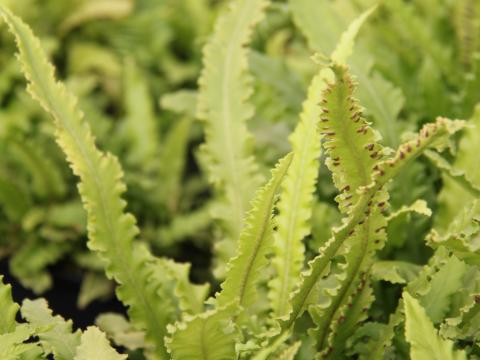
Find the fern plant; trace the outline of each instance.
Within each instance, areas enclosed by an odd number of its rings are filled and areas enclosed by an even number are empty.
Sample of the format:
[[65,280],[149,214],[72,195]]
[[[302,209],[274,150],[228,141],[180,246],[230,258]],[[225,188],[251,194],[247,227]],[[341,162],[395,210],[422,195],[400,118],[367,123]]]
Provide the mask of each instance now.
[[[168,152],[184,151],[192,109],[192,101],[206,133],[198,158],[215,192],[200,220],[215,223],[214,273],[218,282],[202,285],[190,281],[190,265],[156,255],[144,239],[125,199],[126,183],[119,159],[99,145],[76,97],[56,76],[41,42],[27,25],[6,6],[0,4],[0,14],[15,38],[19,60],[29,93],[52,119],[53,136],[78,182],[78,190],[86,216],[87,245],[109,280],[116,282],[115,295],[127,307],[128,320],[117,314],[103,314],[97,320],[98,327],[77,330],[59,315],[53,315],[44,299],[24,300],[21,307],[13,301],[10,286],[0,281],[0,353],[4,359],[121,359],[125,358],[168,359],[339,359],[343,358],[382,359],[390,355],[415,359],[464,359],[478,355],[478,299],[480,287],[478,261],[478,192],[474,163],[478,129],[464,121],[437,117],[401,143],[396,134],[389,133],[388,123],[398,115],[401,96],[389,82],[371,74],[353,54],[356,36],[377,7],[358,6],[357,16],[343,32],[335,46],[313,57],[316,63],[298,121],[289,139],[290,149],[281,155],[269,175],[256,158],[247,121],[254,118],[254,80],[249,71],[250,47],[255,30],[269,7],[281,13],[278,3],[265,0],[234,0],[219,17],[212,36],[205,46],[198,93],[176,93],[162,99],[167,107],[188,115],[174,127],[166,153],[158,150],[153,109],[142,76],[133,59],[126,60],[126,80],[131,91],[125,94],[128,114],[122,130],[128,135],[122,145],[133,148],[124,163],[163,177],[156,186],[169,190],[159,196],[163,204],[175,212],[175,194],[181,164],[175,163],[159,170],[150,162],[169,159]],[[431,229],[426,242],[434,251],[426,265],[385,258],[391,229],[399,218],[417,213],[427,217],[433,213],[422,198],[392,210],[390,196],[398,191],[398,181],[413,168],[422,154],[445,179],[439,201],[440,222]],[[317,237],[320,181],[330,181],[337,207],[330,218],[320,220],[325,237]],[[306,19],[311,1],[290,0],[294,18],[314,48],[321,45]],[[379,311],[383,282],[398,285],[402,296],[392,310]],[[63,31],[70,31],[82,21],[81,13],[64,21]],[[37,188],[57,192],[61,187],[39,177]],[[370,93],[365,89],[373,83],[387,90],[385,94]],[[372,114],[381,131],[376,130],[363,113]],[[48,168],[48,161],[39,155],[35,166]],[[8,209],[13,218],[22,212],[22,206]],[[372,101],[384,95],[387,108]],[[334,14],[336,6],[326,2],[322,6]],[[373,106],[364,110],[357,96]],[[114,41],[119,47],[127,46],[121,36]],[[442,55],[442,50],[433,45],[431,54]],[[466,207],[456,215],[459,198]],[[407,14],[409,10],[396,2],[392,3]],[[61,175],[47,174],[61,184]],[[478,123],[478,110],[470,123]],[[440,55],[438,68],[446,66]],[[126,11],[118,2],[118,12]]]

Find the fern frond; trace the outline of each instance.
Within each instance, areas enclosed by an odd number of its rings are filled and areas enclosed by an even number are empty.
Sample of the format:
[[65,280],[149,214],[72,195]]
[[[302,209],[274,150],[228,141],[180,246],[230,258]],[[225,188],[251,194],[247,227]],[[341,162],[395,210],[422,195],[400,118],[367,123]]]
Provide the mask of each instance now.
[[475,0],[461,0],[455,3],[455,28],[460,50],[460,57],[463,64],[467,70],[470,70],[474,61],[474,53],[479,50],[480,40],[478,33],[480,29],[480,13],[479,15],[480,8]]
[[252,196],[260,182],[251,145],[252,140],[247,128],[246,121],[252,117],[254,109],[247,101],[252,92],[251,78],[247,72],[248,64],[248,51],[247,46],[251,38],[254,26],[262,19],[264,10],[268,3],[268,0],[234,0],[228,9],[217,21],[213,36],[204,48],[204,68],[199,82],[200,88],[198,96],[198,117],[205,121],[205,129],[206,141],[203,149],[208,160],[209,177],[224,205],[218,214],[224,230],[226,239],[215,245],[218,259],[217,274],[223,278],[225,272],[223,267],[233,254],[244,222],[244,216]]
[[24,324],[19,324],[11,333],[0,334],[0,357],[2,360],[35,359],[47,359],[45,355],[42,355],[42,349],[36,344],[31,343],[29,344],[23,342],[27,341],[32,336],[34,332],[32,327]]
[[0,276],[0,307],[1,311],[0,322],[0,335],[5,334],[11,332],[15,329],[16,325],[16,320],[15,322],[16,315],[19,309],[19,305],[14,302],[12,296],[11,289],[11,285],[3,283],[3,276]]
[[[312,204],[319,167],[321,134],[318,129],[320,119],[320,129],[325,130],[323,123],[325,119],[321,117],[321,108],[318,103],[327,101],[325,94],[328,84],[332,80],[332,71],[328,68],[320,70],[313,80],[310,86],[307,99],[303,105],[303,110],[299,124],[290,138],[294,157],[292,164],[282,188],[282,192],[279,204],[278,229],[275,235],[275,254],[272,262],[276,271],[276,277],[269,283],[270,291],[269,296],[275,317],[287,316],[291,309],[288,301],[289,295],[296,288],[295,284],[300,274],[304,260],[304,247],[302,240],[311,233],[311,227],[309,223],[312,213]],[[354,39],[362,24],[374,9],[374,7],[363,14],[353,22],[344,34],[339,44],[332,54],[332,60],[338,64],[344,64],[352,52]]]
[[237,256],[230,261],[227,268],[227,273],[225,281],[221,284],[222,290],[217,296],[217,300],[220,307],[232,302],[236,302],[241,306],[246,309],[255,303],[256,295],[256,285],[261,277],[260,273],[268,262],[266,257],[272,245],[273,230],[272,217],[277,191],[281,184],[293,161],[293,154],[290,154],[279,161],[272,173],[271,179],[265,186],[258,190],[252,202],[252,206],[245,221],[245,225],[240,236],[237,252]]
[[362,110],[353,96],[354,85],[346,67],[339,65],[333,65],[332,69],[335,74],[335,82],[329,85],[324,94],[321,123],[320,127],[325,138],[324,148],[328,156],[326,164],[332,173],[334,185],[341,192],[336,198],[341,212],[349,214],[353,205],[357,203],[359,195],[357,191],[360,187],[368,185],[371,181],[371,174],[376,163],[382,154],[382,147],[377,143],[374,132],[362,116]]
[[111,313],[107,312],[101,314],[95,319],[95,323],[101,330],[107,334],[108,338],[112,340],[116,344],[130,350],[135,350],[144,347],[144,333],[135,329],[132,325],[123,315],[116,313]]
[[428,245],[435,249],[442,247],[447,248],[460,258],[466,261],[474,264],[478,264],[480,257],[480,248],[477,241],[477,237],[480,231],[480,227],[478,221],[478,217],[480,213],[480,201],[475,198],[472,202],[468,203],[460,210],[457,207],[457,215],[450,223],[445,231],[440,231],[436,229],[432,229],[426,238]]
[[[333,60],[340,64],[344,63],[351,50],[347,50],[352,44],[349,40],[359,31],[359,27],[376,8],[373,7],[362,14],[357,16],[358,9],[354,9],[353,3],[347,1],[335,2],[319,0],[289,0],[291,7],[295,24],[305,36],[311,49],[320,53],[327,54],[334,49],[337,43],[341,42],[349,45],[343,47],[338,46]],[[397,146],[399,142],[398,126],[396,120],[404,101],[402,92],[377,72],[371,73],[374,62],[370,52],[360,44],[355,50],[355,56],[348,60],[352,72],[359,80],[358,96],[369,115],[373,118],[377,129],[379,129],[388,146]],[[348,20],[358,16],[350,25],[350,31],[348,27]],[[319,18],[323,19],[320,23]]]
[[227,360],[236,359],[235,342],[238,336],[237,332],[231,320],[231,315],[236,305],[229,305],[223,308],[212,310],[188,319],[184,322],[175,324],[175,326],[171,326],[171,338],[167,340],[167,345],[173,360]]
[[8,145],[8,149],[14,157],[14,160],[20,162],[26,170],[30,173],[32,181],[32,187],[36,195],[45,198],[58,198],[65,194],[66,190],[66,185],[58,168],[44,151],[41,146],[33,141],[26,139],[20,140],[9,140]]
[[359,359],[364,360],[383,360],[386,353],[390,352],[393,338],[395,334],[395,329],[404,321],[403,306],[403,300],[400,301],[395,312],[391,315],[387,324],[373,322],[369,322],[360,327],[350,339],[353,344],[351,353],[359,355]]
[[370,214],[373,207],[378,207],[378,203],[373,202],[378,192],[395,176],[399,173],[404,166],[416,158],[427,148],[444,146],[450,136],[464,127],[464,122],[459,120],[450,120],[439,117],[435,123],[426,124],[414,139],[400,146],[394,156],[375,165],[371,183],[359,189],[361,195],[351,211],[350,217],[338,228],[333,230],[333,236],[319,251],[319,255],[309,262],[309,269],[303,274],[299,290],[293,294],[291,301],[293,310],[288,320],[281,325],[287,330],[312,302],[311,294],[313,295],[319,280],[326,275],[331,259],[335,257],[343,244],[354,233],[357,226]]
[[0,12],[16,39],[23,71],[29,83],[27,88],[31,94],[54,119],[56,128],[56,140],[64,152],[73,171],[80,178],[79,191],[88,215],[89,248],[99,253],[106,267],[106,275],[121,285],[117,289],[117,294],[120,300],[129,307],[129,313],[132,321],[137,327],[146,331],[147,344],[154,347],[153,353],[162,360],[167,358],[162,335],[166,333],[166,324],[172,320],[173,305],[169,305],[172,300],[170,296],[161,299],[165,292],[159,290],[163,285],[161,277],[155,275],[156,268],[154,258],[143,246],[134,246],[132,242],[138,232],[133,215],[125,212],[125,202],[120,195],[126,190],[122,178],[123,174],[119,162],[113,155],[100,152],[97,148],[89,127],[76,105],[76,99],[66,91],[65,87],[54,79],[54,68],[48,61],[39,41],[33,34],[28,26],[4,7],[0,7]]
[[130,0],[100,0],[98,1],[81,3],[62,23],[59,28],[62,33],[67,33],[72,29],[86,22],[99,19],[120,19],[129,15],[134,7],[134,1]]
[[320,142],[321,138],[318,128],[318,121],[321,109],[318,103],[326,86],[326,78],[331,74],[326,70],[321,70],[313,79],[309,89],[307,99],[304,103],[299,123],[289,139],[292,147],[293,159],[283,184],[278,207],[279,214],[276,218],[277,228],[275,235],[273,264],[276,274],[269,284],[270,289],[269,296],[274,315],[280,317],[289,313],[288,297],[295,285],[303,265],[304,257],[304,245],[302,241],[312,231],[309,223],[312,213],[314,192],[320,164],[319,160],[321,152]]
[[19,281],[24,287],[32,289],[36,294],[40,294],[50,288],[52,284],[52,279],[50,274],[47,269],[48,266],[58,261],[66,252],[72,248],[70,242],[61,242],[47,241],[34,237],[25,241],[22,247],[13,254],[10,260],[10,271]]
[[[336,199],[339,204],[339,210],[351,216],[350,209],[357,202],[360,196],[356,191],[370,183],[374,166],[383,149],[376,141],[373,131],[361,116],[361,111],[353,95],[354,86],[345,65],[339,65],[334,63],[331,68],[335,78],[324,91],[321,124],[321,128],[326,139],[323,145],[327,154],[326,164],[332,173],[335,185],[341,193]],[[385,228],[386,222],[381,210],[386,206],[388,197],[385,191],[379,191],[371,201],[379,205],[369,209],[363,221],[349,234],[346,242],[337,255],[342,255],[344,263],[338,267],[338,273],[332,273],[332,285],[324,288],[317,305],[312,305],[309,310],[317,326],[313,333],[318,343],[317,348],[323,352],[325,356],[330,354],[330,349],[333,345],[336,327],[342,320],[349,304],[355,302],[355,295],[362,291],[355,292],[356,287],[363,289],[365,281],[363,271],[368,267],[375,250],[382,246],[385,240]]]
[[355,39],[359,31],[363,24],[367,19],[376,9],[378,5],[374,5],[369,9],[365,11],[359,16],[350,23],[347,30],[343,32],[340,40],[338,45],[335,49],[331,55],[331,59],[333,63],[341,65],[345,65],[348,59],[352,53],[355,43]]
[[294,360],[299,350],[301,345],[300,341],[297,342],[291,345],[275,358],[275,360]]
[[373,290],[365,276],[361,279],[358,285],[350,295],[346,303],[340,310],[334,321],[328,340],[329,347],[325,351],[325,358],[336,359],[345,353],[348,340],[353,334],[358,327],[360,323],[365,321],[368,317],[367,311],[373,302],[374,301]]
[[76,350],[75,356],[73,360],[90,360],[94,359],[111,360],[122,360],[127,359],[127,355],[121,355],[111,347],[104,333],[94,326],[89,326],[83,333],[80,339],[80,343]]
[[452,341],[443,339],[439,336],[431,321],[426,314],[424,309],[414,297],[406,292],[403,295],[405,307],[405,337],[411,346],[410,355],[412,360],[442,359],[449,360],[467,360],[465,352],[460,350],[454,350]]
[[436,166],[443,170],[443,184],[442,189],[438,197],[439,204],[439,208],[435,215],[435,227],[439,230],[445,230],[453,221],[458,214],[458,209],[462,208],[474,198],[480,197],[480,175],[477,164],[476,157],[480,149],[480,133],[478,130],[480,126],[480,105],[475,107],[474,112],[468,121],[471,126],[466,127],[461,136],[455,156],[455,159],[451,165],[439,155],[434,153],[427,153],[428,158],[433,161]]
[[210,287],[208,284],[198,285],[191,284],[189,280],[190,264],[180,264],[170,260],[164,259],[159,259],[159,267],[172,278],[175,285],[174,292],[179,302],[178,306],[182,313],[194,315],[203,312],[204,302],[209,293]]
[[132,164],[136,165],[148,163],[156,153],[159,142],[155,116],[152,102],[147,84],[146,78],[133,59],[127,59],[124,64],[123,72],[124,90],[124,99],[126,114],[124,121],[122,130],[129,146],[129,150],[127,158]]

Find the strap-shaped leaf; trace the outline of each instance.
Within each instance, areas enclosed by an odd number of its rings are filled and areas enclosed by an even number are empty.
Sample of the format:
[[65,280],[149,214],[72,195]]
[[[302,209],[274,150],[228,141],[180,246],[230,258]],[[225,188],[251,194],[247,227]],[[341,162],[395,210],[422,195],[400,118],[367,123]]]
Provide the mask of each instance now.
[[325,349],[325,358],[336,359],[340,357],[345,352],[348,341],[361,322],[365,321],[368,317],[367,311],[373,302],[374,300],[373,291],[365,275],[360,280],[358,285],[350,295],[348,300],[334,320],[328,341],[328,348]]
[[[321,125],[326,137],[324,146],[328,156],[326,162],[333,175],[334,184],[341,193],[336,199],[339,203],[340,210],[348,214],[353,204],[357,202],[360,196],[357,192],[359,188],[366,186],[370,183],[374,167],[382,151],[381,146],[377,144],[373,131],[362,117],[359,106],[353,96],[354,87],[346,66],[335,64],[331,67],[335,77],[324,92]],[[347,336],[348,332],[336,333],[335,329],[342,320],[349,304],[354,303],[361,291],[354,291],[358,288],[363,288],[364,279],[359,278],[369,265],[376,249],[381,248],[385,240],[385,232],[386,220],[381,211],[386,207],[388,197],[385,191],[379,191],[371,201],[377,205],[368,210],[363,221],[354,228],[340,253],[343,255],[344,264],[338,267],[338,273],[331,275],[340,282],[333,282],[334,287],[324,287],[317,305],[314,296],[309,311],[317,327],[312,333],[317,342],[317,348],[326,356],[330,354],[337,336]],[[336,349],[332,356],[338,351],[342,352],[344,341],[336,341]]]
[[405,335],[407,340],[411,346],[410,354],[412,360],[462,360],[467,358],[464,351],[457,351],[453,349],[453,341],[442,339],[438,334],[431,321],[426,314],[425,311],[416,299],[406,292],[403,295],[405,310]]
[[162,277],[158,275],[153,257],[143,246],[133,246],[132,241],[138,233],[134,217],[125,211],[125,202],[121,197],[126,188],[122,180],[123,175],[118,159],[110,154],[105,154],[98,150],[88,124],[82,119],[83,115],[77,108],[76,99],[66,91],[65,86],[55,80],[53,67],[48,61],[39,41],[33,34],[28,26],[4,7],[0,7],[0,11],[16,39],[23,71],[29,83],[27,88],[31,94],[54,118],[56,129],[56,140],[64,152],[73,171],[80,178],[79,191],[88,215],[89,248],[98,252],[105,264],[107,276],[116,280],[120,285],[117,290],[118,297],[128,306],[131,319],[138,328],[146,330],[147,344],[154,344],[154,353],[161,359],[167,358],[162,335],[166,333],[166,324],[172,320],[171,293],[161,299],[165,292],[159,290],[163,285]]
[[288,329],[302,313],[310,303],[312,294],[316,288],[318,281],[327,274],[328,266],[332,258],[336,255],[346,239],[354,233],[357,226],[364,221],[366,216],[371,213],[371,208],[379,205],[373,201],[377,194],[404,166],[417,157],[427,148],[444,146],[447,138],[464,127],[464,122],[457,120],[452,121],[444,118],[438,118],[435,123],[426,124],[415,138],[400,146],[396,153],[392,158],[382,161],[375,165],[371,184],[358,190],[362,193],[358,201],[352,208],[350,218],[334,231],[333,237],[319,250],[319,255],[309,262],[309,268],[302,276],[302,282],[298,291],[293,294],[291,301],[293,310],[288,320],[281,326]]
[[269,182],[257,192],[252,202],[252,207],[246,218],[245,225],[240,237],[237,252],[237,256],[231,260],[228,266],[227,275],[225,281],[221,284],[222,290],[217,296],[218,304],[222,306],[232,302],[236,302],[243,307],[247,308],[255,303],[257,290],[256,286],[261,277],[261,272],[268,263],[266,257],[272,245],[273,239],[273,226],[272,219],[277,191],[285,177],[288,170],[292,163],[293,154],[289,154],[278,162],[277,166],[272,171],[272,176]]
[[104,333],[94,326],[89,326],[81,336],[80,343],[76,350],[76,354],[73,360],[90,360],[94,359],[111,360],[118,360],[127,359],[127,355],[121,355],[115,350],[111,346]]
[[[325,356],[331,356],[335,358],[338,353],[343,351],[346,339],[353,333],[351,327],[356,326],[358,322],[365,320],[362,316],[351,315],[350,321],[355,324],[339,332],[338,327],[345,321],[346,313],[351,311],[352,305],[356,303],[363,307],[368,307],[368,302],[373,301],[373,297],[367,296],[365,300],[361,299],[365,287],[366,277],[365,273],[370,267],[376,250],[382,247],[386,239],[385,229],[386,221],[380,209],[377,205],[354,230],[348,237],[339,253],[343,255],[344,265],[340,267],[339,274],[328,275],[338,280],[334,287],[326,287],[317,304],[315,300],[315,295],[311,296],[312,305],[308,308],[317,327],[312,332],[317,343],[317,348]],[[378,195],[382,197],[380,201],[376,196],[373,202],[377,204],[387,202],[385,191],[380,191]]]
[[130,147],[127,158],[133,165],[146,164],[156,153],[159,141],[157,134],[158,130],[156,126],[156,121],[151,98],[145,77],[133,59],[127,59],[124,64],[124,99],[126,110],[126,117],[122,123],[123,127],[124,135]]
[[325,70],[319,72],[314,78],[310,86],[307,99],[304,103],[299,123],[289,139],[292,146],[293,160],[283,183],[278,208],[279,214],[276,218],[277,228],[275,236],[273,264],[276,274],[269,284],[270,288],[269,296],[275,316],[281,317],[289,312],[288,298],[290,293],[294,289],[304,261],[304,245],[302,240],[311,233],[311,227],[309,223],[312,213],[314,193],[320,163],[319,159],[321,152],[320,141],[321,137],[318,128],[318,123],[321,109],[317,102],[326,86],[326,77],[331,74]]
[[324,92],[321,127],[325,140],[324,147],[328,156],[326,163],[332,173],[335,186],[341,193],[336,197],[340,211],[348,214],[353,204],[357,202],[360,195],[357,191],[360,187],[368,185],[371,181],[371,175],[377,160],[382,155],[382,149],[376,140],[374,132],[362,116],[362,112],[358,103],[353,97],[354,85],[346,67],[341,65],[333,65],[332,69],[335,75],[335,79]]
[[346,31],[342,33],[341,39],[339,41],[339,45],[335,49],[331,55],[331,60],[336,64],[342,65],[346,64],[348,58],[349,58],[353,51],[355,39],[359,31],[363,24],[367,19],[376,9],[376,5],[375,5],[363,13],[354,20],[353,20]]
[[[311,49],[322,54],[328,54],[334,50],[333,60],[337,63],[344,64],[352,50],[352,44],[351,40],[358,33],[360,25],[365,21],[375,8],[368,10],[362,14],[358,14],[358,10],[353,2],[345,1],[311,0],[289,0],[295,24],[305,36]],[[372,72],[374,61],[369,49],[359,43],[355,49],[355,56],[347,59],[352,71],[359,81],[358,97],[365,108],[365,112],[374,119],[375,128],[379,130],[383,137],[386,145],[393,147],[399,145],[399,137],[398,124],[396,120],[404,102],[404,98],[400,89],[395,87],[378,72]],[[339,46],[342,42],[346,46]]]
[[[309,235],[311,228],[309,223],[312,213],[312,203],[319,166],[319,157],[321,153],[320,143],[321,137],[318,130],[320,120],[320,129],[331,136],[332,132],[326,132],[325,118],[321,118],[321,108],[318,102],[327,103],[327,95],[328,83],[335,81],[329,68],[321,69],[313,79],[309,89],[307,100],[304,102],[300,122],[292,135],[290,140],[294,154],[294,159],[283,186],[279,207],[278,228],[275,239],[275,255],[273,259],[273,263],[276,270],[276,276],[269,284],[271,289],[269,295],[275,316],[281,317],[288,315],[291,309],[288,301],[290,293],[296,289],[297,280],[304,262],[304,247],[302,240]],[[362,24],[373,10],[373,8],[363,14],[350,25],[332,55],[332,60],[340,67],[344,66],[345,62],[352,52],[354,39]],[[366,178],[365,186],[370,179]]]
[[251,118],[254,110],[248,99],[252,92],[251,78],[247,72],[248,64],[248,45],[252,35],[254,25],[262,19],[268,0],[233,0],[226,12],[218,20],[212,37],[204,49],[204,66],[199,83],[200,87],[198,98],[198,116],[205,121],[206,142],[204,148],[210,180],[214,184],[219,196],[223,199],[223,206],[215,213],[221,221],[225,231],[225,240],[216,245],[218,260],[217,275],[224,277],[224,266],[234,253],[251,197],[259,184],[259,179],[251,145],[252,140],[246,125],[247,120]]

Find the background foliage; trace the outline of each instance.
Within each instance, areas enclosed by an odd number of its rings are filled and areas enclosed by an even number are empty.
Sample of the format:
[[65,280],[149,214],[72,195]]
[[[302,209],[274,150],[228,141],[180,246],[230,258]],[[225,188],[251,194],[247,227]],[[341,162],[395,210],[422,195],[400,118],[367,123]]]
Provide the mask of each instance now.
[[[132,358],[224,359],[241,358],[309,359],[314,357],[391,358],[437,359],[478,357],[479,298],[480,294],[478,228],[480,181],[476,163],[479,146],[480,40],[480,4],[473,0],[372,1],[286,0],[224,0],[0,0],[1,7],[9,9],[31,27],[64,87],[53,81],[47,60],[28,30],[10,19],[18,44],[3,24],[0,34],[0,228],[0,258],[14,285],[14,300],[23,301],[16,289],[27,288],[31,297],[61,293],[65,278],[79,288],[76,306],[83,312],[61,314],[67,318],[91,314],[112,343]],[[118,357],[98,328],[79,329],[59,316],[53,316],[43,300],[25,300],[21,308],[22,324],[15,322],[16,305],[6,300],[14,317],[0,326],[0,340],[18,345],[11,359],[38,358],[51,352],[57,358],[88,359],[92,338],[105,348],[105,359]],[[105,301],[111,306],[116,293],[129,312],[95,314],[95,305]],[[192,340],[207,328],[213,353],[200,357],[201,345]],[[402,171],[386,174],[393,181],[382,184],[378,176],[390,162],[401,163]],[[441,121],[422,127],[440,117],[468,120],[466,128],[458,134],[460,124]],[[52,326],[66,337],[67,349],[55,347],[59,339],[51,339]],[[410,162],[409,147],[422,140],[412,156],[425,155]],[[101,195],[111,210],[100,217]],[[140,296],[149,304],[163,304],[161,309],[138,305]],[[10,298],[8,285],[0,288],[0,298]],[[39,346],[26,342],[32,335],[39,336]],[[369,204],[362,208],[363,194],[372,194]],[[362,248],[362,238],[376,239]],[[358,216],[360,209],[367,211],[366,220]],[[19,45],[21,62],[13,55]],[[304,289],[310,280],[315,291]],[[301,294],[309,298],[299,306]],[[347,118],[356,124],[342,126]],[[76,174],[81,180],[79,198]],[[31,84],[28,92],[23,72]],[[317,271],[324,278],[312,280]],[[72,146],[77,135],[81,144]]]

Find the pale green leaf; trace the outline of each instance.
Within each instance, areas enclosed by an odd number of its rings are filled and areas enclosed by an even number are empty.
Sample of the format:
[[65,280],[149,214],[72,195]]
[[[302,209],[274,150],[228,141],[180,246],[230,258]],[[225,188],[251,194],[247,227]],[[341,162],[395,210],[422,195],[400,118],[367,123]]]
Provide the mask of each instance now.
[[99,253],[106,268],[107,277],[115,279],[120,285],[117,289],[117,295],[129,308],[129,314],[136,327],[146,331],[146,342],[155,346],[147,350],[161,359],[167,358],[162,335],[166,333],[166,326],[174,317],[173,299],[168,289],[163,289],[164,283],[163,278],[158,273],[154,258],[146,248],[139,244],[133,244],[133,240],[138,233],[134,217],[125,211],[126,202],[121,198],[126,186],[122,181],[123,173],[117,158],[98,150],[89,126],[83,119],[83,115],[76,107],[77,99],[66,91],[65,86],[55,80],[53,67],[48,61],[39,41],[33,34],[28,26],[4,7],[0,7],[1,14],[16,38],[22,70],[29,82],[28,89],[31,95],[53,116],[56,129],[56,140],[64,152],[73,171],[80,179],[79,191],[86,209],[88,218],[89,248]]
[[317,102],[322,98],[322,93],[326,87],[326,82],[331,73],[326,69],[320,71],[313,79],[309,89],[307,98],[304,103],[299,123],[289,139],[292,147],[293,159],[282,186],[278,208],[279,214],[276,219],[278,228],[275,234],[273,263],[276,275],[269,284],[270,289],[269,296],[275,316],[281,317],[289,313],[288,297],[291,291],[295,289],[296,283],[304,262],[304,248],[303,239],[311,233],[311,227],[309,223],[312,214],[315,186],[320,164],[319,160],[321,153],[320,141],[321,137],[318,128],[321,109]]
[[144,347],[145,344],[144,333],[134,329],[132,325],[127,320],[123,315],[114,313],[102,313],[95,320],[96,325],[112,339],[116,345],[122,346],[130,350],[135,350]]
[[405,335],[407,340],[411,346],[410,354],[412,360],[459,360],[467,358],[464,351],[458,351],[454,350],[452,341],[448,340],[442,339],[426,314],[424,309],[415,298],[405,292],[403,296],[405,307]]
[[420,270],[421,268],[420,266],[415,264],[403,261],[387,260],[382,261],[376,261],[373,265],[371,270],[372,277],[376,280],[380,280],[387,281],[393,284],[405,284],[414,279]]
[[276,194],[292,162],[293,154],[290,154],[279,161],[272,173],[271,179],[265,186],[258,190],[252,202],[252,207],[245,221],[245,226],[240,236],[237,252],[237,256],[230,261],[228,266],[226,279],[222,284],[222,291],[217,295],[218,305],[225,305],[231,302],[237,302],[246,309],[254,304],[257,297],[256,294],[258,290],[256,286],[259,281],[262,277],[261,272],[268,263],[266,257],[272,245],[273,240],[272,236],[273,230],[272,217]]
[[16,324],[15,318],[19,308],[19,305],[14,302],[12,298],[11,285],[3,283],[3,276],[0,276],[0,307],[1,311],[0,316],[0,335],[8,333],[14,331]]
[[388,216],[387,220],[389,221],[403,214],[412,212],[429,217],[432,215],[432,211],[428,206],[427,202],[424,200],[419,199],[410,205],[405,205]]
[[264,9],[268,4],[268,0],[234,0],[216,22],[214,33],[204,49],[204,67],[199,82],[200,87],[198,97],[198,117],[205,121],[205,133],[206,141],[203,148],[207,161],[208,175],[224,205],[215,214],[222,222],[225,239],[216,245],[217,261],[217,275],[224,277],[224,266],[234,253],[244,221],[244,216],[254,192],[260,183],[251,144],[252,138],[248,131],[246,121],[252,117],[254,109],[248,100],[252,92],[251,78],[248,73],[248,45],[252,36],[253,28],[263,17]]
[[190,90],[180,90],[173,93],[168,93],[163,95],[160,100],[160,105],[163,109],[177,113],[181,115],[186,115],[190,117],[194,118],[196,114],[198,94],[194,91]]
[[236,358],[235,345],[237,337],[236,331],[230,319],[230,315],[232,312],[232,304],[224,308],[209,311],[197,316],[189,318],[184,322],[178,323],[171,327],[171,338],[166,343],[173,360],[230,360]]
[[122,131],[129,145],[129,150],[127,160],[136,165],[148,163],[155,154],[159,143],[158,135],[157,122],[153,109],[153,105],[147,84],[146,77],[142,72],[139,66],[135,63],[133,59],[127,59],[124,63],[124,93],[126,113],[126,118],[124,119]]
[[81,337],[79,346],[77,348],[74,360],[94,360],[98,359],[107,360],[118,360],[127,359],[127,355],[121,355],[115,350],[111,346],[104,333],[94,326],[89,326],[84,332]]
[[0,358],[3,360],[23,360],[25,356],[29,354],[35,356],[34,359],[45,359],[45,357],[41,355],[41,350],[36,343],[23,343],[34,335],[34,329],[28,325],[22,324],[16,327],[12,332],[0,334]]
[[71,320],[65,321],[61,316],[52,314],[45,299],[30,300],[25,299],[22,304],[21,311],[22,315],[30,324],[36,328],[36,334],[39,338],[42,346],[46,353],[51,353],[59,360],[69,360],[73,359],[77,347],[80,341],[80,331],[73,332]]
[[77,305],[80,309],[84,309],[93,301],[98,299],[103,300],[107,299],[113,296],[114,287],[114,283],[106,278],[103,274],[101,274],[94,272],[88,272],[84,274],[77,301]]
[[118,19],[123,18],[130,14],[134,5],[134,0],[90,0],[79,3],[81,4],[70,16],[66,18],[60,26],[60,31],[67,32],[76,27],[86,22],[94,20]]
[[372,13],[376,10],[376,6],[373,6],[358,17],[351,23],[346,31],[342,35],[338,45],[334,51],[331,56],[331,60],[335,63],[341,65],[345,65],[353,50],[355,37],[356,37],[360,29],[363,24]]

